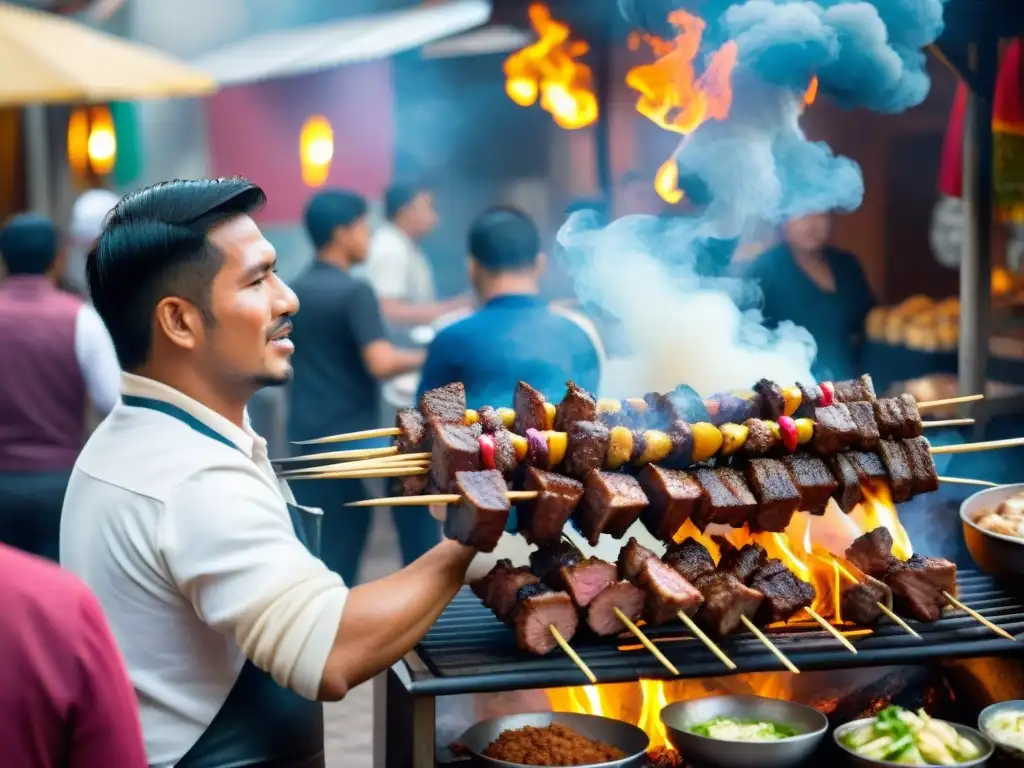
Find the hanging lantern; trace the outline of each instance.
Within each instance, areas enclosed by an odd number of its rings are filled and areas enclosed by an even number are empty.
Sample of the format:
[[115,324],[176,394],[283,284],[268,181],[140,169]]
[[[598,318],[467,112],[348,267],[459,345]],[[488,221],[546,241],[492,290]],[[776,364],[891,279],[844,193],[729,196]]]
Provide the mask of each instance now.
[[71,113],[68,124],[67,147],[69,165],[78,177],[88,176],[90,172],[97,176],[107,176],[113,171],[117,157],[117,141],[112,114],[107,106],[96,106],[88,108],[77,108]]
[[301,170],[303,182],[310,187],[318,187],[326,184],[334,151],[333,130],[328,120],[323,115],[316,115],[307,119],[303,125],[300,136],[300,150]]

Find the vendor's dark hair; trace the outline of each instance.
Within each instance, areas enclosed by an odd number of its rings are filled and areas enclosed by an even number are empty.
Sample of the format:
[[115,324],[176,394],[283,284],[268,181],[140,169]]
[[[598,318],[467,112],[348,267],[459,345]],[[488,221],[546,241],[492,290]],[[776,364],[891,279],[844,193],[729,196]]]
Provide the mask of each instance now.
[[261,188],[246,179],[237,177],[220,179],[177,180],[161,183],[129,194],[115,206],[87,260],[87,276],[93,304],[109,330],[122,368],[130,372],[145,363],[150,352],[153,317],[157,304],[169,296],[178,296],[198,306],[207,321],[212,322],[210,303],[211,284],[223,262],[223,255],[207,241],[209,232],[220,224],[235,217],[252,213],[264,205],[266,198]]
[[536,225],[526,213],[514,207],[492,207],[477,216],[470,226],[468,248],[472,258],[489,271],[497,273],[524,270],[535,265],[540,249],[540,238]]
[[22,213],[11,218],[0,229],[0,257],[6,265],[8,273],[12,275],[43,275],[54,265],[60,246],[60,235],[56,225],[49,219],[36,213]]

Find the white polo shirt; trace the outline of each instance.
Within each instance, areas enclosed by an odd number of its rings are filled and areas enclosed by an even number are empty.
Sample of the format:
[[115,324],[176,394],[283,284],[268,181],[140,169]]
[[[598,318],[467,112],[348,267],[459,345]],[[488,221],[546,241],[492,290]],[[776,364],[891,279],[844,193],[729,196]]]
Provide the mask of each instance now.
[[340,577],[307,551],[295,534],[286,504],[295,502],[288,487],[275,478],[263,439],[247,428],[242,429],[178,391],[149,379],[124,373],[122,394],[160,400],[177,407],[229,440],[233,448],[160,411],[118,404],[89,440],[76,463],[65,498],[61,523],[61,564],[79,576],[98,596],[126,661],[138,697],[148,759],[154,767],[172,766],[192,747],[222,707],[247,657],[281,684],[310,699],[315,699],[349,591]]
[[435,300],[435,290],[432,270],[426,256],[418,245],[402,230],[390,222],[386,221],[381,223],[374,233],[363,273],[374,289],[379,299],[401,300],[413,303],[428,303]]

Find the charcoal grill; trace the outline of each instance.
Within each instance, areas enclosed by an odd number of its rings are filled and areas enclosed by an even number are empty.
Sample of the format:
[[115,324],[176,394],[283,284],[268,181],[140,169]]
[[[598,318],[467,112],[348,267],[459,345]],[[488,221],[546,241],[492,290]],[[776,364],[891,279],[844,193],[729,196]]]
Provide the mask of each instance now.
[[[584,685],[588,682],[574,663],[558,650],[541,658],[516,650],[513,632],[499,622],[470,590],[463,589],[412,653],[377,679],[375,693],[375,768],[435,768],[435,700],[437,696]],[[875,626],[871,634],[854,638],[857,654],[848,653],[836,640],[813,624],[769,633],[772,640],[803,671],[827,670],[900,664],[924,664],[942,659],[988,657],[1019,654],[1024,645],[1000,637],[959,611],[932,623],[907,622],[923,637],[919,641],[885,619]],[[670,678],[670,673],[629,635],[615,639],[574,640],[573,645],[601,683],[631,682],[644,678]],[[1024,636],[1024,597],[978,571],[962,569],[958,575],[959,599],[1011,634]],[[682,678],[703,678],[729,674],[722,664],[679,625],[647,628],[647,633],[679,671]],[[721,647],[737,664],[736,674],[783,670],[777,659],[748,633],[722,640]]]

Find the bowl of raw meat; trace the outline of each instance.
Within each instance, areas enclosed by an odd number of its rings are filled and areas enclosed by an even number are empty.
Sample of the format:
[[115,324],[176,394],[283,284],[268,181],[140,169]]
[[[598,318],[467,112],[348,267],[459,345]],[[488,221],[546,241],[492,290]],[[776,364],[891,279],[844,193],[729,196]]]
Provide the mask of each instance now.
[[1013,484],[986,489],[970,496],[961,505],[960,514],[967,548],[975,561],[982,570],[994,576],[1005,578],[1024,576],[1024,484]]

